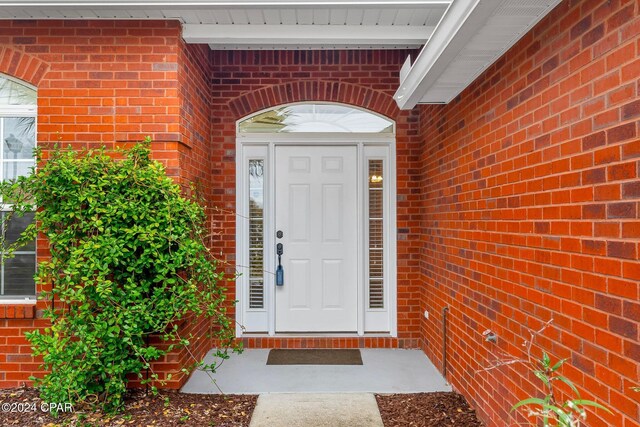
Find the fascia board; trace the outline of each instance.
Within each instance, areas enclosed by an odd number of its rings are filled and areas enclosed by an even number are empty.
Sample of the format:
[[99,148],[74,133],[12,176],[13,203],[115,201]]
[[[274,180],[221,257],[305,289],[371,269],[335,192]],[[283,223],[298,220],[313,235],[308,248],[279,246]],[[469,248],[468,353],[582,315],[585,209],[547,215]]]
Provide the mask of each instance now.
[[422,50],[407,75],[394,95],[395,100],[400,108],[405,110],[414,108],[421,100],[427,89],[433,85],[446,69],[449,63],[465,46],[501,3],[501,0],[454,0],[436,27],[431,37]]

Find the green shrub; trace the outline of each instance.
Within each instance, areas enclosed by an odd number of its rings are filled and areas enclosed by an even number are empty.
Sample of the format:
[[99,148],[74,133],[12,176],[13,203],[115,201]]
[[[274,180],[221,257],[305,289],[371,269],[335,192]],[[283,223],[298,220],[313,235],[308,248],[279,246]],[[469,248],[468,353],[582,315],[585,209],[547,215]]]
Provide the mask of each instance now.
[[[13,203],[14,216],[37,209],[36,221],[28,227],[19,240],[4,250],[8,254],[34,239],[39,231],[47,237],[52,258],[39,264],[36,281],[51,290],[39,296],[50,302],[43,315],[52,323],[45,330],[26,333],[35,355],[43,355],[43,367],[51,372],[42,379],[34,379],[44,400],[51,402],[96,402],[108,411],[120,408],[127,384],[127,375],[133,374],[142,380],[151,363],[175,348],[188,345],[191,337],[180,336],[178,324],[200,314],[211,319],[211,333],[228,347],[233,340],[233,324],[224,309],[225,293],[220,284],[222,276],[207,248],[204,209],[196,202],[182,196],[179,186],[166,176],[163,165],[150,159],[149,140],[115,156],[102,149],[78,153],[72,150],[54,149],[45,163],[37,156],[42,167],[31,175],[0,186],[5,203]],[[147,344],[152,333],[160,337],[160,344]],[[158,378],[153,373],[147,381]]]

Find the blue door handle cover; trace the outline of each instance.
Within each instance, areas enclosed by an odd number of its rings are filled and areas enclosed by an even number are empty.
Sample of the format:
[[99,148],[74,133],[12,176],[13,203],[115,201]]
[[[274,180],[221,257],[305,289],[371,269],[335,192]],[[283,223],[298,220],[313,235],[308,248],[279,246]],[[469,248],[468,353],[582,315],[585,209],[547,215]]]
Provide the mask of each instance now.
[[283,286],[284,284],[284,271],[282,265],[278,265],[276,272],[276,286]]
[[284,284],[284,271],[281,262],[281,257],[283,253],[283,245],[282,243],[278,243],[276,249],[277,249],[278,261],[278,265],[276,271],[276,286],[283,286]]

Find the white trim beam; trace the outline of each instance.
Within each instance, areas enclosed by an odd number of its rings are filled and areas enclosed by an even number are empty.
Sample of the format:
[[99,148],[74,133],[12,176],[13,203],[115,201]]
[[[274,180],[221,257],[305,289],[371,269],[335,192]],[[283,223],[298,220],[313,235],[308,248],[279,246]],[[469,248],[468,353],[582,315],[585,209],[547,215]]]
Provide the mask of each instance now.
[[526,5],[518,0],[454,0],[437,26],[433,34],[408,72],[401,74],[400,85],[394,97],[401,109],[410,109],[419,103],[438,104],[449,103],[556,6],[562,0],[527,0]]
[[446,69],[450,62],[467,44],[476,33],[478,28],[484,25],[491,15],[501,4],[501,0],[454,0],[444,15],[430,39],[418,56],[415,62],[395,93],[394,98],[401,109],[412,109],[419,103],[429,87],[433,85]]
[[454,0],[312,0],[308,1],[294,0],[238,0],[234,1],[224,0],[190,0],[177,2],[173,0],[134,1],[130,0],[103,1],[87,0],[16,0],[3,2],[1,6],[35,7],[93,7],[101,9],[120,8],[170,7],[172,9],[208,7],[231,8],[278,7],[316,7],[320,6],[337,7],[357,7],[361,6],[392,7],[412,6],[417,7],[427,7],[431,5],[448,5]]
[[183,28],[183,38],[188,43],[208,43],[212,49],[234,48],[255,49],[263,48],[292,47],[343,48],[347,46],[358,46],[371,48],[416,47],[423,45],[429,38],[434,31],[434,27],[420,26],[355,26],[285,25],[226,25],[204,24],[185,24]]

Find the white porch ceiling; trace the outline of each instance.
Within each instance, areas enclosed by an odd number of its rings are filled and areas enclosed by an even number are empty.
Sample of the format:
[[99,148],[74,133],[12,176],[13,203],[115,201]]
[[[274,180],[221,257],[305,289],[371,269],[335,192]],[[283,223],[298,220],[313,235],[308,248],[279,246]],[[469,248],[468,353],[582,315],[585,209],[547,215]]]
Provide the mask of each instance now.
[[399,87],[394,97],[401,109],[410,109],[420,103],[448,103],[562,0],[258,0],[221,1],[217,0],[157,1],[31,0],[0,1],[0,19],[177,19],[183,24],[183,38],[190,43],[206,43],[213,49],[386,49],[424,47],[413,64],[408,63],[403,67]]
[[122,1],[100,2],[83,0],[75,1],[42,0],[38,1],[18,1],[0,2],[0,19],[176,19],[183,23],[185,41],[192,43],[208,43],[212,49],[375,49],[419,48],[427,41],[452,0],[347,0],[277,1],[257,0],[225,1]]
[[435,26],[400,26],[386,25],[370,26],[360,25],[356,26],[346,25],[247,25],[187,24],[183,26],[183,38],[190,43],[208,43],[211,49],[225,50],[232,49],[242,50],[273,49],[376,49],[415,48],[422,46],[433,32]]

